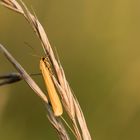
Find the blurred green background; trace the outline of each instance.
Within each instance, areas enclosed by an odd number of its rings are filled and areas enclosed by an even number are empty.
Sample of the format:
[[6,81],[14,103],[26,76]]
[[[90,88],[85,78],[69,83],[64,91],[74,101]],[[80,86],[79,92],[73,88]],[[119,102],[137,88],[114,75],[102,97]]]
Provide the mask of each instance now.
[[[100,140],[140,140],[140,53],[140,1],[134,0],[105,0],[107,1],[101,0],[61,0],[57,1],[47,0],[23,0],[29,8],[33,7],[40,21],[44,27],[47,33],[52,46],[56,48],[65,71],[67,78],[81,105],[90,131],[93,139]],[[33,92],[24,81],[22,81],[11,85],[0,87],[0,139],[5,140],[36,140],[57,139],[56,133],[51,126],[46,117],[46,113],[43,105],[38,97]],[[7,47],[7,48],[23,66],[29,73],[34,73],[39,72],[38,63],[39,65],[39,58],[31,56],[35,53],[23,42],[28,42],[41,57],[43,52],[39,41],[32,30],[23,17],[1,6],[0,7],[0,42]],[[7,73],[15,70],[11,64],[0,53],[0,74]],[[45,91],[44,85],[40,76],[34,78]]]

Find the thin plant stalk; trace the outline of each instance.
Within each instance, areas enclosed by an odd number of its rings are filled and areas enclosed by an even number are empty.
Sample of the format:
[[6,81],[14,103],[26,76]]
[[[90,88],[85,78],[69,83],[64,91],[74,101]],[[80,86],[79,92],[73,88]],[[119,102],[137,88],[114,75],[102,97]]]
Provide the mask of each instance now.
[[[31,88],[37,95],[38,96],[39,96],[45,105],[47,109],[48,113],[47,116],[49,120],[53,126],[56,130],[58,134],[59,139],[62,140],[70,140],[70,139],[66,130],[61,121],[59,117],[55,117],[51,107],[49,104],[47,97],[42,91],[38,85],[36,83],[24,69],[17,61],[6,49],[3,45],[0,44],[0,52],[4,54],[5,56],[14,67],[16,68],[20,75],[20,79],[21,77]],[[1,78],[12,77],[14,77],[13,75],[6,75],[8,76],[4,75],[6,76],[1,76]],[[18,77],[17,73],[15,77],[17,77]]]
[[61,64],[59,63],[58,62],[55,56],[52,48],[50,44],[47,36],[45,32],[36,15],[31,14],[30,12],[24,3],[21,0],[21,5],[15,0],[1,0],[1,4],[10,9],[24,16],[25,18],[31,26],[40,40],[45,53],[49,58],[50,59],[54,69],[56,73],[56,75],[52,77],[57,88],[62,99],[63,105],[69,117],[72,122],[73,127],[75,131],[77,140],[91,140],[91,137],[85,120],[84,115],[81,108],[79,103],[76,97],[73,93],[65,76],[65,74]]

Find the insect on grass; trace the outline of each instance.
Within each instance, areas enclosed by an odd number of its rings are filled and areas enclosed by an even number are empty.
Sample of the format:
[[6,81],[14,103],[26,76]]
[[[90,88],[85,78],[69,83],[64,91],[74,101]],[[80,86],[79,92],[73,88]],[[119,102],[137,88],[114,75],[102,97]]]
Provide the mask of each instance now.
[[40,63],[40,68],[42,73],[43,79],[44,77],[45,84],[47,88],[48,93],[50,100],[54,113],[55,116],[59,116],[62,115],[63,112],[62,105],[61,103],[58,95],[54,84],[51,76],[52,73],[51,72],[50,65],[47,59],[48,58],[43,58],[45,57],[41,58]]

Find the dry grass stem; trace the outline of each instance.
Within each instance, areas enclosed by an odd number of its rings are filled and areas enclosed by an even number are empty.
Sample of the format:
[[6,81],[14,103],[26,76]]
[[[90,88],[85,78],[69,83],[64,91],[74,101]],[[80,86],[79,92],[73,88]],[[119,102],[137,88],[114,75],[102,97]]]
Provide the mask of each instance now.
[[[60,119],[55,117],[53,112],[49,104],[48,105],[48,100],[46,96],[38,86],[35,82],[24,69],[15,59],[6,49],[3,45],[0,44],[0,52],[4,54],[6,58],[10,61],[17,70],[19,73],[22,79],[24,79],[26,82],[34,91],[42,100],[44,102],[48,112],[48,115],[47,115],[52,125],[53,125],[57,132],[60,139],[63,140],[70,140],[68,135]],[[5,78],[3,77],[1,76],[1,78]]]
[[57,60],[55,57],[54,53],[50,44],[47,36],[42,26],[37,18],[37,17],[30,13],[30,12],[24,3],[21,1],[22,6],[15,0],[1,0],[1,3],[8,8],[12,9],[14,11],[19,13],[23,15],[30,24],[33,29],[40,40],[43,47],[45,53],[49,58],[50,59],[53,66],[54,71],[55,69],[56,75],[52,77],[56,86],[60,92],[60,96],[61,96],[64,107],[68,115],[71,120],[76,134],[77,140],[91,140],[91,138],[85,119],[82,110],[76,97],[73,93],[65,76],[64,70],[63,69],[60,63],[59,64]]
[[20,74],[18,73],[12,72],[14,73],[9,73],[2,75],[0,75],[0,86],[13,83],[20,81],[22,79]]
[[44,102],[48,104],[48,100],[46,96],[34,81],[29,75],[22,67],[15,59],[0,43],[0,50],[6,57],[14,66],[20,74],[21,76],[28,84],[34,91]]

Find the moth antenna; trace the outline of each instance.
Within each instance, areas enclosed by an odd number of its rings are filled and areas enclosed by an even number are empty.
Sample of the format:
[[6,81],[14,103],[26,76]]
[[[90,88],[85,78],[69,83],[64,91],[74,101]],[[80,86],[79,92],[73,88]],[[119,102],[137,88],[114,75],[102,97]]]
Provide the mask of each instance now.
[[30,76],[39,76],[43,74],[40,73],[31,73]]
[[40,56],[35,54],[29,53],[31,56],[35,57],[40,58]]
[[34,54],[30,53],[29,54],[33,56],[41,58],[39,57],[41,56],[37,53],[36,49],[31,46],[28,42],[24,42],[25,45],[32,49],[33,52],[34,50]]

